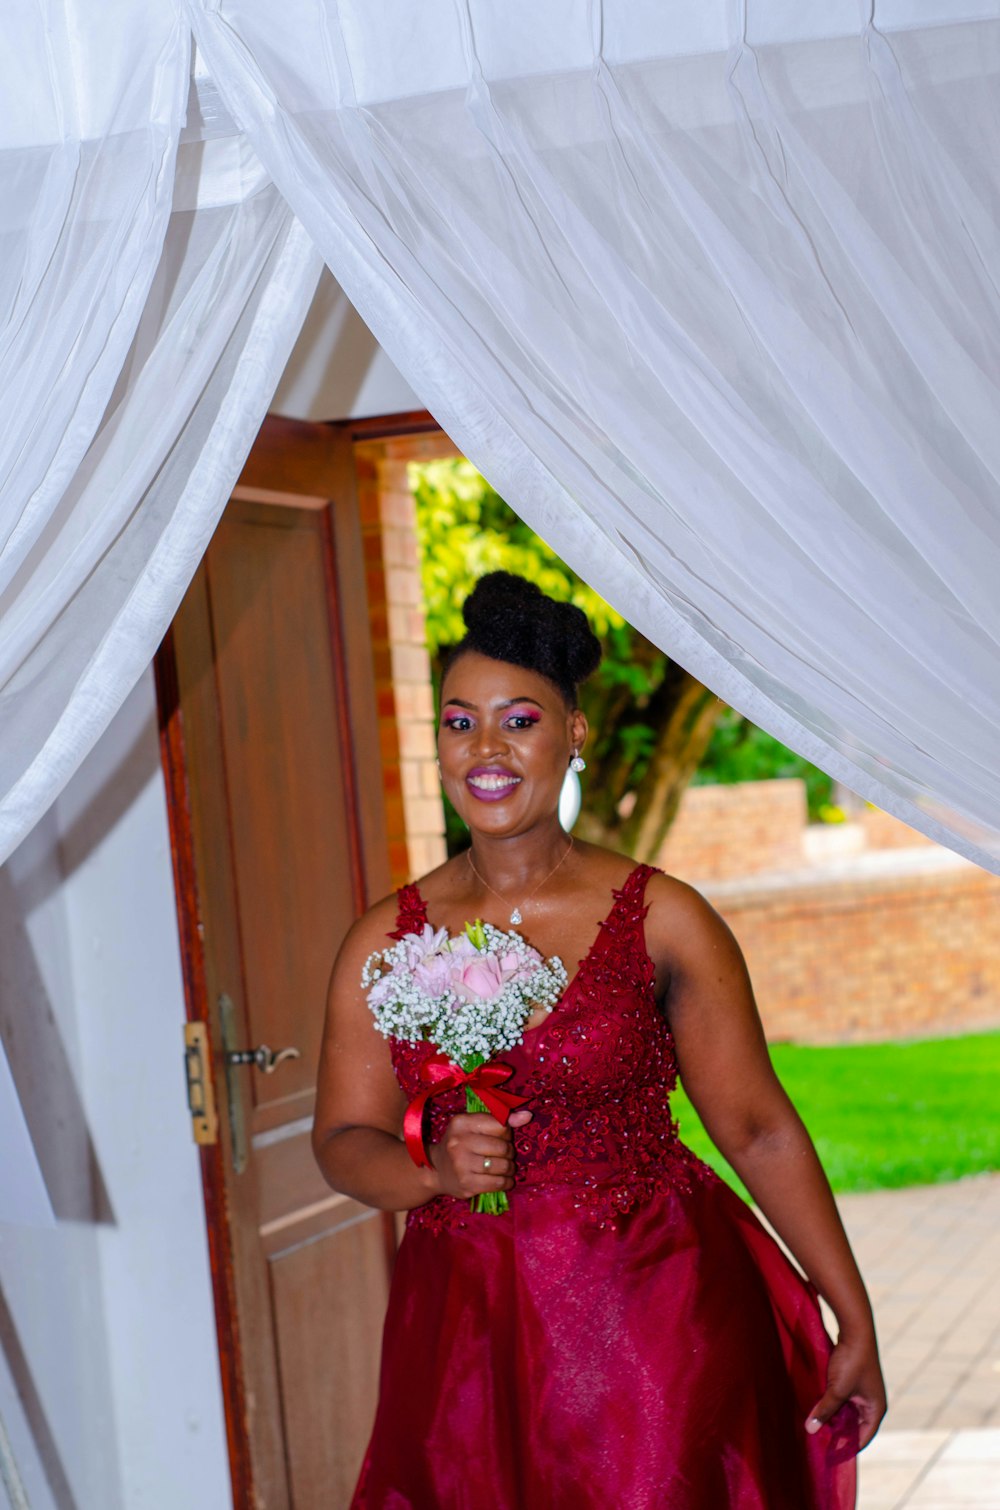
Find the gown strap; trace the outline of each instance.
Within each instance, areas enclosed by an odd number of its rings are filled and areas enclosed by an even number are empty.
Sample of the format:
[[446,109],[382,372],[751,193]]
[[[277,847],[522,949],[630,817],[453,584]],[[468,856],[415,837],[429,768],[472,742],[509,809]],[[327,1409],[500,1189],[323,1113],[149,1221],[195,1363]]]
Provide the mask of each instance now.
[[644,920],[649,909],[644,897],[650,876],[659,872],[657,867],[638,862],[620,886],[612,890],[613,902],[611,910],[602,922],[589,958],[593,964],[609,968],[614,960],[618,975],[641,989],[646,989],[654,969],[645,944]]
[[397,909],[396,928],[389,936],[397,941],[410,932],[420,932],[427,921],[427,905],[416,883],[408,883],[397,891]]
[[648,881],[653,874],[663,874],[659,868],[645,863],[637,863],[626,878],[622,886],[613,890],[614,906],[612,914],[620,934],[629,930],[638,940],[643,936],[642,924],[648,912],[649,904],[644,901]]

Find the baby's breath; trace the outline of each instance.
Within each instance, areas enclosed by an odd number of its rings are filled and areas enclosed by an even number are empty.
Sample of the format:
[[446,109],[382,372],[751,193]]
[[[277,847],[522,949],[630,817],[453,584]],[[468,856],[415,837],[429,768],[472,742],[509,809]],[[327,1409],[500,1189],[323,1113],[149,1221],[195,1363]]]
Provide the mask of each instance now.
[[[519,933],[502,931],[489,923],[482,923],[480,955],[515,955],[525,965],[538,960],[535,969],[507,983],[493,999],[467,998],[450,989],[435,997],[417,985],[409,962],[420,935],[408,935],[389,948],[369,956],[362,973],[362,985],[367,989],[375,1026],[384,1037],[416,1042],[428,1040],[455,1062],[464,1063],[478,1055],[486,1061],[521,1042],[526,1021],[537,1007],[552,1008],[567,986],[567,971],[558,955],[544,962]],[[455,940],[444,939],[436,954],[454,949]]]

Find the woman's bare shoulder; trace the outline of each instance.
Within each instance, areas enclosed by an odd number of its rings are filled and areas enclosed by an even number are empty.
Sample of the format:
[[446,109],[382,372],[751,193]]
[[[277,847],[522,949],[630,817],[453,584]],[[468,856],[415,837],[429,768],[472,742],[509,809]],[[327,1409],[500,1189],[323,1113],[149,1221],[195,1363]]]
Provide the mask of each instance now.
[[674,971],[700,959],[704,961],[722,947],[727,950],[735,943],[728,925],[713,905],[696,887],[676,876],[657,870],[648,880],[645,899],[648,905],[646,928],[647,947],[653,960],[666,962]]
[[648,880],[646,890],[646,900],[659,911],[676,911],[689,914],[712,907],[706,897],[692,884],[673,874],[654,868]]
[[391,934],[396,930],[399,908],[399,895],[397,891],[385,896],[368,908],[352,925],[342,940],[335,965],[335,975],[350,972],[359,976],[361,968],[370,954],[388,947],[391,941]]
[[413,883],[433,913],[435,906],[446,905],[451,899],[461,895],[463,884],[467,884],[469,877],[467,851],[461,851],[419,877]]
[[589,842],[577,840],[575,846],[584,878],[598,888],[604,890],[614,890],[622,887],[636,868],[637,861],[619,851]]
[[[388,947],[392,933],[396,930],[399,916],[402,888],[386,895],[370,906],[354,923],[345,937],[340,951],[341,957],[348,955],[352,961],[359,956],[365,958],[374,951]],[[454,875],[455,860],[448,860],[411,884],[415,886],[424,902],[432,906],[453,882],[448,879]]]

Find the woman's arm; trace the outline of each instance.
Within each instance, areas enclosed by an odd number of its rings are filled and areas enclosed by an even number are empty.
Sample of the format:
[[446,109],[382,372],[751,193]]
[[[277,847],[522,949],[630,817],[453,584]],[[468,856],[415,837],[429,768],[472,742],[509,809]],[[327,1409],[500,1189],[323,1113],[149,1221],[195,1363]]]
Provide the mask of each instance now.
[[[395,902],[391,898],[375,907],[351,928],[332,971],[320,1058],[312,1146],[319,1167],[331,1187],[373,1207],[394,1211],[410,1210],[441,1194],[465,1197],[512,1187],[513,1179],[512,1128],[530,1119],[524,1107],[513,1113],[506,1128],[486,1113],[453,1116],[441,1141],[427,1149],[431,1164],[419,1169],[406,1150],[402,1131],[406,1100],[393,1071],[388,1041],[376,1031],[361,983],[362,968],[370,953],[386,946],[388,930],[394,926]],[[483,1171],[484,1156],[491,1159],[490,1171]]]
[[743,954],[725,921],[696,890],[673,878],[653,877],[649,883],[647,935],[651,956],[670,973],[665,1002],[684,1086],[709,1135],[837,1317],[840,1338],[831,1360],[827,1392],[811,1412],[806,1429],[817,1430],[848,1397],[858,1405],[862,1446],[872,1439],[885,1412],[885,1391],[880,1369],[871,1306],[826,1177],[808,1133],[773,1071]]

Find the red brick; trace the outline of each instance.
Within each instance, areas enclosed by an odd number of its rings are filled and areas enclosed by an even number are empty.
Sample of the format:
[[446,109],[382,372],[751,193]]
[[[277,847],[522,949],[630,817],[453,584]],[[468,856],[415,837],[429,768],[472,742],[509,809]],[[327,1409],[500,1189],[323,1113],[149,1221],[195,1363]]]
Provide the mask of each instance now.
[[395,883],[435,867],[445,859],[443,811],[435,764],[435,732],[424,614],[421,598],[415,500],[409,486],[410,461],[457,454],[454,446],[440,431],[361,443],[354,449],[370,611],[379,718],[379,737],[386,780],[386,819],[390,842],[392,871]]
[[394,718],[380,718],[378,722],[380,749],[381,758],[384,764],[399,762],[401,750],[399,735],[399,726]]
[[409,571],[419,584],[419,573],[416,534],[412,529],[394,527],[382,529],[382,556],[387,567],[399,567]]
[[379,465],[378,472],[379,489],[383,497],[390,494],[401,494],[410,497],[409,461],[391,453],[387,448]]
[[398,682],[422,683],[430,688],[430,659],[427,651],[422,645],[398,644],[393,647],[392,658],[392,673]]
[[426,795],[423,788],[423,772],[426,762],[412,759],[403,759],[400,766],[402,790],[407,799],[418,798]]
[[409,835],[422,837],[441,834],[444,830],[442,805],[439,799],[429,798],[408,798],[404,802],[407,830]]
[[436,798],[440,804],[441,796],[441,785],[436,763],[428,759],[420,763],[421,787],[421,795]]
[[[419,605],[422,601],[420,580],[416,570],[397,566],[389,568],[386,572],[386,595],[391,604]],[[424,619],[421,615],[421,626]]]
[[382,515],[382,509],[381,496],[377,488],[368,484],[359,484],[357,491],[357,495],[359,516],[363,527],[370,526],[377,526],[381,523]]
[[403,758],[416,758],[427,756],[433,759],[436,751],[433,729],[426,722],[415,721],[399,723],[397,727],[398,748]]
[[409,847],[405,838],[390,840],[389,847],[389,862],[393,885],[398,888],[410,879],[410,864]]
[[414,836],[409,845],[410,875],[415,878],[425,874],[443,863],[447,857],[445,843],[443,837],[431,836]]
[[380,499],[380,518],[384,528],[401,528],[415,532],[417,519],[415,501],[411,493],[402,491],[382,492]]
[[386,640],[381,643],[373,642],[372,649],[372,661],[376,682],[391,682],[393,671],[393,655]]
[[395,685],[396,705],[397,716],[401,719],[422,721],[434,725],[432,690],[429,685],[410,682],[397,681]]
[[399,765],[391,763],[383,767],[382,776],[383,787],[387,797],[401,797],[404,787],[403,774]]
[[390,641],[394,646],[398,644],[423,643],[423,625],[421,622],[421,631],[419,637],[415,639],[411,632],[411,621],[412,609],[390,602],[387,606],[388,624],[388,633]]
[[374,594],[369,591],[368,596],[369,628],[372,642],[375,647],[387,646],[389,641],[388,610],[381,593]]
[[374,484],[376,480],[378,464],[380,458],[368,444],[362,444],[355,447],[354,459],[356,480],[360,491],[361,483]]
[[366,564],[366,568],[381,571],[384,564],[383,537],[377,530],[363,532],[362,537],[363,555]]

